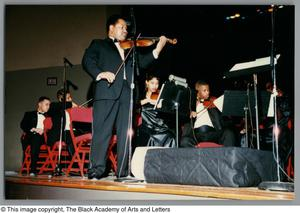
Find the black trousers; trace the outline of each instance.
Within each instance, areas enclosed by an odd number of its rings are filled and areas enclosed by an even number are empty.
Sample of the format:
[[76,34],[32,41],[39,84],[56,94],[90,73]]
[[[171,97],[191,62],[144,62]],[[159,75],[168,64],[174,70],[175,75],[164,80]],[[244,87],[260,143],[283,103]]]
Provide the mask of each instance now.
[[37,172],[37,162],[39,158],[39,154],[41,145],[44,143],[44,135],[29,133],[26,137],[28,138],[23,142],[22,143],[23,149],[25,153],[25,151],[28,145],[32,146],[31,147],[31,159],[30,172]]
[[[75,151],[75,150],[72,139],[70,132],[70,130],[64,130],[66,131],[62,132],[62,141],[66,141],[65,142],[67,146],[67,149],[71,157],[74,155]],[[60,129],[51,129],[48,134],[48,138],[47,145],[53,148],[53,147],[55,143],[56,142],[60,140]]]
[[117,177],[123,177],[128,175],[128,148],[125,142],[128,142],[127,137],[130,101],[130,88],[128,82],[124,81],[122,90],[120,96],[117,100],[98,100],[94,102],[93,107],[93,134],[91,147],[90,154],[90,164],[89,169],[90,171],[95,170],[99,175],[103,174],[106,170],[107,152],[108,148],[112,135],[113,129],[115,123],[117,138]]
[[[292,133],[290,129],[289,131],[289,128],[285,126],[279,126],[278,147],[280,162],[282,166],[282,167],[286,167],[288,163],[288,159],[291,154],[292,157],[292,161],[293,159],[294,153],[294,146],[292,138]],[[272,151],[273,149],[273,128],[271,127],[260,131],[262,132],[261,133],[261,150],[265,150]],[[275,149],[275,145],[274,143],[274,147]]]
[[236,138],[233,131],[232,130],[228,128],[224,128],[221,130],[215,130],[214,128],[207,126],[203,126],[199,128],[194,129],[195,136],[193,136],[193,133],[190,125],[187,125],[183,128],[190,128],[184,131],[188,134],[183,135],[180,142],[180,146],[183,147],[195,147],[199,142],[203,142],[210,141],[218,143],[228,147],[236,145],[235,144]]
[[70,154],[70,155],[72,159],[73,154],[74,156],[75,150],[72,139],[70,132],[70,130],[65,130],[65,132],[64,132],[62,137],[62,141],[66,141],[65,142],[67,146],[68,153]]

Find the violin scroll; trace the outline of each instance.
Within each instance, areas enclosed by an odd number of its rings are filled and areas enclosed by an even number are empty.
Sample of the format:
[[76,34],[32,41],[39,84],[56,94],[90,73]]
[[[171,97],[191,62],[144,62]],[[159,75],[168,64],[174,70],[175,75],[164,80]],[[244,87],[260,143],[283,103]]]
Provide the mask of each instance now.
[[167,42],[173,45],[177,44],[177,39],[175,38],[173,39],[167,39]]

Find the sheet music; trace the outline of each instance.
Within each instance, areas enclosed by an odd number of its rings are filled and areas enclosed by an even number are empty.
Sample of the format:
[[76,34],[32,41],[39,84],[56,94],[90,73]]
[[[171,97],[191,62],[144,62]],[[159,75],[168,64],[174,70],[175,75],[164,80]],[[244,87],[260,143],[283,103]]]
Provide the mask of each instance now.
[[268,110],[267,117],[274,117],[274,94],[271,94],[270,96],[270,100]]
[[213,101],[214,105],[218,108],[221,113],[223,109],[224,97],[224,95],[222,95]]
[[[230,70],[229,72],[237,71],[240,70],[250,68],[262,66],[267,65],[271,63],[271,57],[263,57],[265,58],[260,58],[253,61],[242,63],[235,64]],[[277,54],[274,60],[274,63],[277,64],[277,61],[280,56],[280,54]]]

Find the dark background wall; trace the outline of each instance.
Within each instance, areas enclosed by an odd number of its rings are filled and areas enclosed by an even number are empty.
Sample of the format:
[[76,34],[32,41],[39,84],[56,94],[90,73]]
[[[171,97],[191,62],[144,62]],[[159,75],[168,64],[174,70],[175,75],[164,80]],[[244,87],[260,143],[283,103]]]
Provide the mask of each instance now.
[[66,57],[75,64],[80,64],[83,52],[90,42],[92,38],[100,38],[106,36],[105,29],[106,17],[111,14],[119,11],[119,6],[72,6],[73,5],[65,6],[39,6],[29,5],[25,6],[11,5],[5,8],[5,71],[57,66],[62,66],[62,58]]
[[[67,78],[78,87],[77,91],[70,87],[75,102],[82,103],[86,101],[88,89],[92,79],[82,69],[80,64],[85,49],[94,38],[102,38],[106,36],[105,29],[106,17],[114,13],[118,13],[121,7],[117,6],[34,6],[30,5],[24,6],[11,6],[5,7],[5,101],[4,136],[5,170],[18,170],[21,162],[22,152],[20,141],[21,130],[19,125],[25,111],[35,110],[37,98],[43,95],[49,96],[52,100],[56,100],[56,91],[63,86],[62,80],[63,70],[63,57],[67,57],[73,64],[78,64],[74,68],[67,70]],[[57,77],[57,86],[47,86],[47,77]]]

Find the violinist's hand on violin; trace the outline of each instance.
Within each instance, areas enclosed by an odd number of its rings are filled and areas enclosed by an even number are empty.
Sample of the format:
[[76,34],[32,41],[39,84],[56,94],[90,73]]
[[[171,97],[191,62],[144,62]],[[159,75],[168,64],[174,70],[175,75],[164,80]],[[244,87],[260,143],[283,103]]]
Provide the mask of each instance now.
[[197,117],[197,113],[194,111],[193,110],[190,114],[190,118],[194,118]]
[[148,102],[149,103],[153,105],[155,105],[157,101],[158,100],[149,99]]
[[168,40],[165,36],[161,36],[159,42],[158,42],[156,47],[155,50],[158,55],[159,55],[159,54],[166,44],[167,40]]
[[102,72],[98,75],[96,80],[106,79],[109,83],[112,83],[115,79],[115,74],[111,72],[107,71],[106,72]]
[[149,103],[153,105],[157,104],[156,103],[156,100],[154,100],[150,98],[146,97],[145,99],[141,100],[141,105],[145,105],[145,104]]

